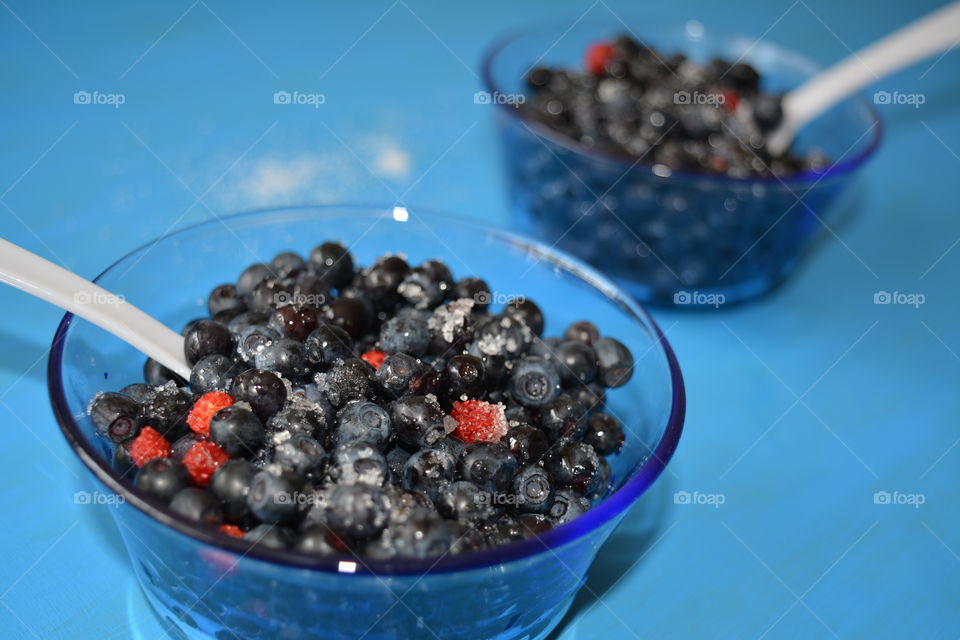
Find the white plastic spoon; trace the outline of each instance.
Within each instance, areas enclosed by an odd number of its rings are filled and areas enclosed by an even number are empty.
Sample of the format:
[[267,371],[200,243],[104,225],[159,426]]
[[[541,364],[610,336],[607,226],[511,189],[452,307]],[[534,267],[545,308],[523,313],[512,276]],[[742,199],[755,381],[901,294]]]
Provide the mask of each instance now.
[[898,30],[818,74],[796,89],[785,95],[783,101],[784,116],[780,126],[768,137],[768,149],[774,155],[779,155],[787,149],[798,131],[806,124],[839,102],[881,78],[939,52],[951,49],[960,42],[960,2],[954,2]]
[[0,239],[0,281],[60,307],[106,330],[186,379],[190,377],[191,369],[185,358],[183,337],[118,296],[79,276],[3,239]]

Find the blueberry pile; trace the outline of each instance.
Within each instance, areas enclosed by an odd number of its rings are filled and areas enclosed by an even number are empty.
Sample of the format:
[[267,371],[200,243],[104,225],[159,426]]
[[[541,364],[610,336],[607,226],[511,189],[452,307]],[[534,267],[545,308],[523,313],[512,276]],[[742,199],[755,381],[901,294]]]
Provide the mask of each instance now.
[[620,36],[609,42],[598,42],[587,49],[584,70],[533,68],[526,78],[529,94],[520,107],[527,116],[593,150],[653,165],[661,172],[684,170],[738,177],[791,174],[804,169],[821,169],[826,160],[819,152],[800,157],[790,152],[775,157],[767,151],[766,136],[782,121],[781,96],[760,91],[761,75],[749,64],[718,59],[700,66],[680,54],[664,55],[627,36]]
[[385,255],[368,268],[358,268],[343,245],[329,242],[314,248],[307,260],[292,251],[279,254],[268,264],[253,264],[233,283],[217,286],[208,297],[209,317],[192,321],[183,329],[185,354],[193,372],[187,382],[150,359],[144,367],[145,381],[94,397],[88,411],[98,432],[112,443],[117,469],[134,475],[137,490],[180,515],[256,545],[322,555],[340,553],[379,558],[424,558],[493,547],[539,534],[579,516],[611,489],[611,469],[605,457],[618,453],[624,442],[624,426],[603,410],[606,390],[626,384],[633,372],[633,357],[627,348],[586,321],[571,324],[561,337],[543,338],[544,316],[534,301],[519,298],[494,313],[489,285],[475,276],[455,280],[446,265],[433,259],[412,267],[399,255]]

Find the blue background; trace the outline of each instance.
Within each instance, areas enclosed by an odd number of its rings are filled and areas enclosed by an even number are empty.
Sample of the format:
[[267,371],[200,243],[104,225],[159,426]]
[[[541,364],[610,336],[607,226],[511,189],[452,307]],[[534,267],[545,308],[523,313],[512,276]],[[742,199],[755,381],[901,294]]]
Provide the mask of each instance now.
[[[658,505],[660,526],[650,532],[642,509],[632,513],[604,551],[557,638],[632,637],[957,637],[960,632],[960,534],[958,511],[960,336],[956,276],[960,262],[957,198],[960,141],[958,52],[884,79],[876,88],[926,95],[922,107],[880,105],[887,139],[862,176],[859,205],[853,217],[838,225],[786,286],[755,305],[695,313],[655,310],[684,368],[690,400],[686,431],[672,466],[645,501]],[[393,202],[392,189],[408,203],[507,223],[504,188],[489,108],[472,103],[484,45],[505,29],[549,16],[628,11],[627,2],[431,3],[273,3],[271,7],[201,0],[138,5],[77,2],[51,5],[5,0],[0,5],[0,229],[2,236],[90,277],[126,251],[168,230],[220,214],[271,205],[352,200]],[[10,289],[0,291],[0,419],[6,430],[0,448],[0,635],[16,638],[164,638],[137,589],[107,508],[73,505],[85,471],[65,445],[49,409],[44,377],[48,345],[62,312]],[[935,3],[776,1],[653,3],[628,10],[644,19],[699,20],[709,27],[766,37],[828,64],[935,7]],[[322,107],[273,104],[275,90],[324,93]],[[872,304],[876,290],[924,294],[922,307]],[[124,94],[123,106],[73,104],[79,90]],[[676,490],[722,495],[721,506],[673,504]],[[922,495],[922,506],[874,504],[877,490]]]

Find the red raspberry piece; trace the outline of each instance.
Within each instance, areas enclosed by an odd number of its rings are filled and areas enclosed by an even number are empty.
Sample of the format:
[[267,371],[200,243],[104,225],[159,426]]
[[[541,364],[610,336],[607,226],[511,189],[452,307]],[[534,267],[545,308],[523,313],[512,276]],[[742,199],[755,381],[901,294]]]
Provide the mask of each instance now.
[[221,524],[218,530],[222,533],[235,538],[244,538],[244,531],[235,525],[229,524]]
[[605,71],[607,63],[613,58],[614,52],[614,47],[606,42],[599,42],[588,47],[585,57],[585,65],[588,71],[595,75],[602,75]]
[[130,449],[130,454],[137,467],[141,467],[149,461],[156,458],[165,457],[169,457],[170,453],[170,442],[152,427],[146,426],[140,432],[133,442]]
[[477,400],[468,400],[453,403],[453,408],[450,415],[456,420],[457,426],[452,435],[469,444],[480,442],[498,442],[508,432],[508,426],[503,405]]
[[724,98],[721,104],[722,108],[729,113],[735,112],[740,98],[738,93],[729,89],[720,89],[717,93]]
[[370,350],[361,355],[361,359],[371,365],[375,370],[379,370],[383,362],[388,355],[382,351]]
[[211,477],[216,470],[229,459],[229,455],[214,443],[207,441],[197,442],[184,456],[182,462],[197,485],[205,487],[209,484]]
[[204,394],[197,400],[191,409],[186,419],[187,423],[194,432],[206,438],[209,438],[209,432],[210,420],[216,413],[222,409],[233,405],[234,401],[231,396],[221,391],[213,391]]

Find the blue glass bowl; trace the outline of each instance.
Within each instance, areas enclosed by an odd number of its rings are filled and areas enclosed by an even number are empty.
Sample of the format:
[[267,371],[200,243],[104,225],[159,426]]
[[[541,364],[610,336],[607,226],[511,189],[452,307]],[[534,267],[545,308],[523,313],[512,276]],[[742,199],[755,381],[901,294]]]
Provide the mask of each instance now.
[[[881,125],[875,110],[859,96],[841,103],[801,131],[794,146],[800,154],[815,148],[824,152],[833,164],[825,169],[778,177],[732,178],[693,172],[673,172],[591,150],[527,117],[507,98],[526,92],[525,77],[533,65],[582,69],[584,52],[591,43],[626,33],[628,26],[613,18],[534,28],[503,39],[492,46],[483,63],[483,78],[494,105],[510,192],[511,206],[519,229],[593,264],[639,300],[659,304],[691,305],[703,301],[739,302],[769,291],[789,275],[837,206],[838,198],[881,141]],[[815,64],[793,52],[746,37],[710,33],[698,23],[661,28],[638,19],[629,26],[644,43],[666,54],[681,53],[700,64],[716,57],[749,62],[762,74],[764,90],[777,93],[792,89],[819,70]]]
[[628,386],[610,392],[608,408],[622,420],[629,434],[623,452],[610,458],[616,489],[586,515],[537,537],[495,549],[422,561],[358,561],[353,557],[321,558],[290,551],[257,549],[191,522],[145,501],[110,463],[109,445],[97,435],[84,409],[94,394],[141,380],[142,354],[98,328],[67,313],[54,338],[48,373],[53,409],[66,438],[101,488],[123,497],[122,506],[112,510],[139,582],[156,613],[174,633],[186,638],[413,638],[437,636],[446,640],[486,638],[541,638],[556,626],[580,587],[597,552],[630,507],[660,475],[678,443],[686,408],[681,374],[671,348],[647,313],[595,271],[538,243],[475,222],[399,208],[330,206],[257,212],[203,223],[164,237],[125,256],[100,275],[97,282],[174,328],[204,314],[206,294],[218,283],[234,280],[244,267],[290,247],[303,253],[328,238],[346,243],[362,265],[387,252],[404,252],[413,263],[435,257],[446,261],[458,276],[478,275],[490,282],[493,302],[523,293],[538,303],[545,312],[548,333],[558,334],[570,322],[587,317],[595,321],[603,332],[621,339],[637,357],[636,371]]

